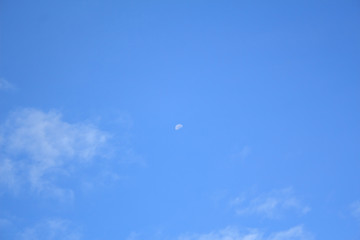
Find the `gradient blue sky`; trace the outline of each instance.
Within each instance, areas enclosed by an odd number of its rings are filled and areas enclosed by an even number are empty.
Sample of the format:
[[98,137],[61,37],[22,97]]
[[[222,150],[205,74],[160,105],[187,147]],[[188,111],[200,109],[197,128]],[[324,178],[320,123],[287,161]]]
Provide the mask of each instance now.
[[[0,238],[6,240],[145,240],[269,240],[360,239],[360,1],[115,1],[105,0],[20,1],[1,0],[0,6]],[[175,130],[175,124],[183,124],[182,128]]]

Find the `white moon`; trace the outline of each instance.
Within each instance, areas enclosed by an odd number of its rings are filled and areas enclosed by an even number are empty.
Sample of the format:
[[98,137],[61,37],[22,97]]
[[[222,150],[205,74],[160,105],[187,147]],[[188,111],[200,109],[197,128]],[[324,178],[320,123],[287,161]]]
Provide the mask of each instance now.
[[178,124],[175,126],[175,130],[178,130],[182,128],[184,126],[182,124]]

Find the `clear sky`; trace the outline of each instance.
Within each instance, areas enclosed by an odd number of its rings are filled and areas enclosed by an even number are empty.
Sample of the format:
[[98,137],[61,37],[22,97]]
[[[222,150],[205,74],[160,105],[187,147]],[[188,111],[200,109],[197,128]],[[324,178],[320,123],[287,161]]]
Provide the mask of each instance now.
[[0,239],[9,240],[292,240],[359,240],[360,234],[360,2],[356,0],[334,1],[313,0],[295,1],[218,1],[190,0],[177,1],[53,0],[18,1],[0,0]]

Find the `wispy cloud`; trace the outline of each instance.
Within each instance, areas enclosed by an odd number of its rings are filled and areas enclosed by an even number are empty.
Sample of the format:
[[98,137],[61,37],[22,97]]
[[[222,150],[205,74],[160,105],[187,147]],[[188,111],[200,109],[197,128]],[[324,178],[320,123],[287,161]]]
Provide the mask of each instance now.
[[235,153],[230,156],[232,159],[237,160],[243,160],[247,158],[251,153],[251,148],[248,146],[247,145],[243,146],[240,150],[239,148]]
[[289,230],[279,232],[271,234],[268,239],[269,240],[309,240],[314,239],[313,235],[310,233],[304,230],[303,226],[300,225],[289,229]]
[[0,183],[2,183],[7,186],[16,191],[18,187],[18,182],[16,174],[16,166],[14,166],[14,162],[11,160],[7,158],[0,160]]
[[0,78],[0,90],[5,90],[14,88],[14,86],[6,80],[2,78]]
[[3,228],[7,227],[7,226],[11,225],[11,221],[8,219],[4,218],[0,218],[0,230]]
[[125,239],[128,240],[136,240],[140,238],[140,234],[136,232],[131,232],[130,235]]
[[190,234],[184,235],[179,237],[178,240],[312,240],[313,238],[312,234],[304,230],[303,226],[299,225],[301,226],[296,226],[287,230],[283,231],[266,234],[261,231],[257,229],[248,230],[240,232],[238,228],[234,227],[228,227],[221,230],[203,234]]
[[0,182],[13,190],[20,185],[28,184],[32,190],[42,193],[46,192],[61,197],[72,197],[72,190],[58,187],[56,182],[67,178],[71,178],[76,169],[80,167],[86,167],[91,163],[93,158],[102,154],[102,148],[107,142],[109,135],[96,127],[88,124],[78,123],[70,123],[63,121],[60,113],[54,111],[46,112],[34,109],[23,109],[11,114],[7,120],[2,126],[0,134],[0,149],[2,149],[0,153]]
[[25,240],[37,240],[41,239],[52,240],[78,240],[82,239],[81,231],[70,222],[66,220],[60,219],[52,219],[36,224],[35,226],[27,228],[25,230],[18,234],[18,239]]
[[350,207],[351,207],[352,215],[357,218],[360,219],[360,200],[353,202]]
[[262,239],[262,235],[258,230],[254,230],[248,231],[245,233],[241,233],[237,228],[233,227],[227,227],[218,231],[213,231],[209,233],[201,234],[190,234],[184,235],[179,237],[178,240],[258,240]]
[[258,215],[264,217],[273,219],[280,218],[285,215],[285,212],[290,211],[294,211],[300,214],[306,214],[311,209],[302,203],[295,195],[291,187],[279,190],[272,191],[269,193],[260,195],[254,198],[238,197],[234,199],[230,202],[231,206],[235,209],[237,214],[242,215]]

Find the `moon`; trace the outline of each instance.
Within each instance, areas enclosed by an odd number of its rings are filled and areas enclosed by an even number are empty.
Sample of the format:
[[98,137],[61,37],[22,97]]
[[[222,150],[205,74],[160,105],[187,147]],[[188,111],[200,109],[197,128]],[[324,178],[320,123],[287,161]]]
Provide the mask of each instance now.
[[181,124],[177,124],[175,127],[175,129],[176,131],[182,128],[184,126]]

